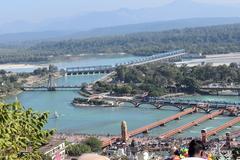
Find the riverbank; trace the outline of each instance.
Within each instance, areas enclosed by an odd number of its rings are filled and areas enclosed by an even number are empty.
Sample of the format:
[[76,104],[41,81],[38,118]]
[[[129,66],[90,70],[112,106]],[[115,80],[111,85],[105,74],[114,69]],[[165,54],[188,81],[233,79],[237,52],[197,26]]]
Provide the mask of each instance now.
[[[49,76],[48,74],[43,76],[39,75],[32,75],[26,78],[20,79],[21,80],[25,82],[24,84],[28,86],[36,86],[41,85],[47,82],[49,77]],[[53,76],[55,80],[60,78],[63,76],[59,73],[61,72],[57,72],[53,74]]]
[[48,67],[48,65],[46,64],[36,64],[38,63],[34,64],[22,63],[17,64],[13,63],[9,63],[5,64],[0,64],[0,68],[7,71],[16,72],[27,72],[25,71],[29,72],[34,70],[35,69],[44,67]]
[[23,90],[18,89],[20,90],[17,89],[15,90],[14,90],[5,94],[1,94],[0,96],[0,100],[2,100],[8,97],[17,95],[23,92],[21,91]]

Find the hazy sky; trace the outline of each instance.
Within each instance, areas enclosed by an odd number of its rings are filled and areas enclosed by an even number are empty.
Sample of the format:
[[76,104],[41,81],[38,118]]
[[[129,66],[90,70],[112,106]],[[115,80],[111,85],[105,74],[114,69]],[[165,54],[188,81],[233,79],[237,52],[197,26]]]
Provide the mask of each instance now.
[[[2,23],[16,21],[25,21],[36,22],[52,18],[67,17],[82,14],[80,13],[98,11],[114,10],[122,8],[126,8],[133,9],[155,7],[159,6],[176,1],[174,0],[0,0],[0,24]],[[240,5],[240,0],[193,0],[202,3],[215,3],[223,5],[231,5],[237,3]],[[183,0],[177,0],[178,2]]]

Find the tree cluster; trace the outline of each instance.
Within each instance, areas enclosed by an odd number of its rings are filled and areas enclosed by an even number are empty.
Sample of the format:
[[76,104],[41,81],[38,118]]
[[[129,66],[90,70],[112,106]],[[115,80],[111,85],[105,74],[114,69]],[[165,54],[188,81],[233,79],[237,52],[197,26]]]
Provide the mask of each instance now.
[[78,144],[69,145],[66,149],[66,153],[70,156],[79,156],[85,153],[96,152],[97,152],[101,151],[101,147],[102,143],[101,141],[94,137],[91,137],[87,139],[83,142],[84,143]]
[[178,91],[193,93],[199,91],[200,85],[206,85],[212,83],[219,83],[228,84],[233,82],[238,84],[240,81],[240,70],[238,64],[233,63],[228,66],[227,65],[213,66],[209,65],[190,67],[184,66],[178,67],[172,64],[162,64],[148,65],[132,67],[121,67],[117,68],[117,72],[112,84],[108,84],[104,82],[99,82],[94,85],[94,89],[98,91],[109,91],[114,92],[120,95],[123,94],[141,93],[148,92],[150,96],[160,96],[167,93],[171,92],[172,87],[173,88]]

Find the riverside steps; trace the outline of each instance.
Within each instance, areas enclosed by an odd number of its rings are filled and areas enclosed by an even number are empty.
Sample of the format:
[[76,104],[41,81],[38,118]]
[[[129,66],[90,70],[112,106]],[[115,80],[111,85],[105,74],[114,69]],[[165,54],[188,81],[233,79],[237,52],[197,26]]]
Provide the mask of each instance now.
[[239,123],[240,123],[240,117],[237,117],[233,119],[218,127],[209,131],[207,131],[206,136],[208,137],[216,135],[217,133],[227,128],[231,127],[236,124]]
[[176,134],[183,132],[183,131],[192,127],[198,125],[203,122],[218,116],[222,114],[223,114],[224,110],[220,110],[216,111],[210,114],[208,114],[198,119],[188,123],[175,129],[169,131],[159,136],[162,139],[166,139],[171,137]]

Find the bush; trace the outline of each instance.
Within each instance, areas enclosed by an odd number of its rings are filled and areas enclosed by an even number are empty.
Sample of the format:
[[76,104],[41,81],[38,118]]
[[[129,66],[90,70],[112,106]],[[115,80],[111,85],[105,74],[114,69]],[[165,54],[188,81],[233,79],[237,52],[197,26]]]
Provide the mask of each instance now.
[[89,146],[85,144],[74,144],[76,145],[71,145],[66,148],[66,153],[70,156],[79,156],[85,153],[90,153],[91,151],[91,150],[90,146]]
[[91,151],[96,152],[102,151],[101,150],[102,142],[98,139],[94,137],[92,137],[88,138],[87,140],[85,140],[84,144],[88,145],[91,149]]
[[48,155],[41,154],[41,156],[42,160],[52,160],[52,158]]

